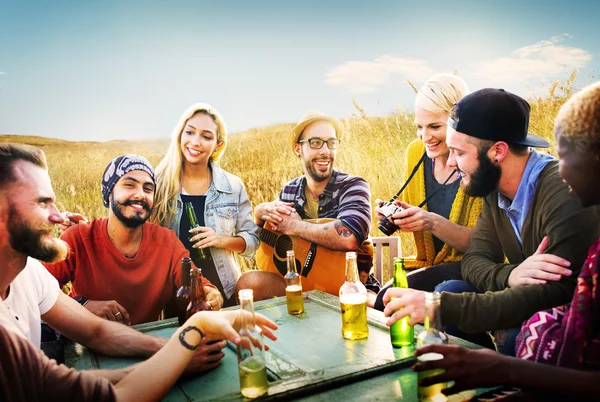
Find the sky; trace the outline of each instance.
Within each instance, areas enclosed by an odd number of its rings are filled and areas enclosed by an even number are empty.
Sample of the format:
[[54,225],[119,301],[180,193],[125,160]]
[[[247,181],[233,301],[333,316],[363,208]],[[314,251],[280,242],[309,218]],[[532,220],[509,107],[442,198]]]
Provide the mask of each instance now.
[[194,102],[208,102],[224,116],[230,134],[273,124],[297,122],[306,110],[315,108],[341,119],[358,113],[352,102],[353,97],[370,117],[413,108],[414,93],[407,80],[419,87],[434,73],[457,71],[473,91],[485,87],[501,87],[525,97],[541,92],[555,80],[565,80],[578,68],[577,85],[583,86],[600,79],[600,1],[475,0],[315,1],[280,0],[268,1],[143,0],[63,1],[0,0],[0,134],[36,135],[70,140],[101,141],[116,139],[151,139],[168,137],[183,111]]

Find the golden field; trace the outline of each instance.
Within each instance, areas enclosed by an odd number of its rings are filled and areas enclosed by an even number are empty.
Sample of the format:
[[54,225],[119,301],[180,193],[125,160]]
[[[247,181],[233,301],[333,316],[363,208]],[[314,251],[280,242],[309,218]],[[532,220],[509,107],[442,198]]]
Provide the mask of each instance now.
[[[146,156],[155,167],[166,152],[169,139],[142,141],[73,142],[39,137],[9,135],[0,135],[0,142],[20,142],[40,147],[46,153],[50,174],[60,210],[80,212],[89,219],[107,215],[107,210],[103,207],[100,191],[100,178],[110,159],[125,153],[134,153]],[[402,111],[382,117],[367,117],[356,102],[357,113],[353,117],[344,119],[345,132],[341,146],[337,153],[335,165],[341,170],[364,177],[371,186],[372,198],[388,199],[397,192],[402,183],[404,154],[407,144],[416,137],[412,114]],[[302,167],[290,149],[287,136],[295,124],[291,123],[253,129],[229,135],[227,148],[220,163],[224,169],[242,178],[253,205],[273,200],[287,181],[302,174]],[[559,109],[575,90],[572,84],[575,73],[567,80],[543,89],[544,96],[533,96],[528,99],[531,105],[530,131],[547,139],[553,145],[549,152],[555,153],[553,132],[554,120]],[[413,248],[411,234],[402,234],[403,255],[411,255]],[[383,236],[374,221],[371,236]],[[384,279],[389,278],[389,273],[385,272]],[[179,116],[173,116],[174,124]],[[244,264],[246,269],[252,265]],[[300,116],[304,111],[297,111]]]

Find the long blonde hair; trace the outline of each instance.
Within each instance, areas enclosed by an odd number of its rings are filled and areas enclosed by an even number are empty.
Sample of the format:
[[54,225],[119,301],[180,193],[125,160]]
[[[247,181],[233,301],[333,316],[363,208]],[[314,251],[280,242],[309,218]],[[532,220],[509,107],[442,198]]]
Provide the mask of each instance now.
[[157,185],[155,193],[154,204],[151,221],[162,226],[168,226],[175,215],[177,194],[180,190],[184,160],[182,155],[180,143],[182,133],[188,120],[197,114],[204,114],[210,116],[217,126],[217,145],[210,159],[215,162],[219,160],[226,147],[227,141],[227,131],[225,123],[220,113],[214,109],[209,104],[203,103],[196,103],[187,108],[183,113],[172,132],[170,144],[166,154],[159,164],[156,170]]
[[464,80],[453,74],[441,73],[443,74],[437,74],[429,78],[427,82],[421,87],[417,94],[415,102],[416,106],[436,114],[446,113],[450,113],[452,106],[469,93],[468,87]]

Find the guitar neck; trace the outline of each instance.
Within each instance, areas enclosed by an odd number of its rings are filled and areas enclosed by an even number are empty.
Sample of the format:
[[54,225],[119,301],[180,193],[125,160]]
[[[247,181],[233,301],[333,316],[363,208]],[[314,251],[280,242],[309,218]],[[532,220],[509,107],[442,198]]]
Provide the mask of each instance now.
[[260,241],[274,248],[275,246],[278,235],[269,231],[268,230],[263,228],[259,237],[260,237]]

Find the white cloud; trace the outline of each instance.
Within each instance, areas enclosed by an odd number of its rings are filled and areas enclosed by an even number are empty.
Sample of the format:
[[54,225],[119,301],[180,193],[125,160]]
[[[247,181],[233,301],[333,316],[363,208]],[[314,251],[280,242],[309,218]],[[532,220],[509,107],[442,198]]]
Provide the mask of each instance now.
[[573,38],[568,33],[534,44],[522,47],[513,51],[514,57],[505,57],[479,63],[475,65],[475,73],[489,81],[499,82],[524,83],[531,79],[547,79],[572,72],[574,69],[584,67],[592,60],[591,54],[584,49],[560,45],[563,40]]
[[423,81],[433,74],[433,71],[426,61],[417,59],[403,58],[387,55],[383,55],[371,61],[350,61],[330,69],[325,73],[325,83],[328,85],[341,87],[352,93],[368,93],[373,92],[382,86],[388,84],[396,78],[407,79],[418,81]]

